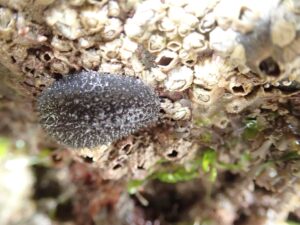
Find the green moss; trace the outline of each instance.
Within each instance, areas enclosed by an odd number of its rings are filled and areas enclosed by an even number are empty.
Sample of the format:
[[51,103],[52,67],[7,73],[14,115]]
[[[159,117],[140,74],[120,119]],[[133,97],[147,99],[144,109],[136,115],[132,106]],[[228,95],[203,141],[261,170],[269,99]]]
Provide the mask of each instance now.
[[10,144],[11,146],[11,142],[7,139],[3,137],[0,137],[0,159],[4,158],[8,152],[9,150]]
[[287,225],[300,225],[300,223],[292,221],[287,221]]
[[153,178],[154,178],[166,183],[175,183],[187,181],[192,180],[198,177],[199,177],[199,173],[197,169],[195,168],[187,168],[183,166],[178,166],[178,167],[171,171],[160,171],[153,174]]
[[210,143],[212,140],[212,134],[208,132],[204,133],[203,132],[200,136],[200,140],[205,143]]
[[206,126],[210,126],[212,123],[210,119],[203,117],[202,118],[198,118],[194,120],[194,124],[197,126],[201,127]]
[[128,182],[127,187],[127,192],[130,194],[135,194],[142,185],[144,184],[145,180],[132,180]]
[[281,157],[280,157],[279,161],[283,161],[294,160],[300,160],[300,156],[298,152],[294,151],[290,151],[292,152],[289,152],[285,154]]
[[217,161],[217,155],[215,150],[210,148],[207,148],[204,152],[203,154],[201,166],[203,171],[209,174],[209,180],[213,182],[216,180],[217,176],[217,167],[216,169]]

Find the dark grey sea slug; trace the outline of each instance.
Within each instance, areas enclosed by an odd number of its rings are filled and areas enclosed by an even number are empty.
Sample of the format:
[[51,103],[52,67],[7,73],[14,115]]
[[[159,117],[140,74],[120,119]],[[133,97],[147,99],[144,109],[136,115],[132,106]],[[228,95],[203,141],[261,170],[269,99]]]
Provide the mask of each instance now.
[[49,87],[42,92],[38,99],[37,106],[39,112],[41,125],[48,134],[60,143],[76,148],[89,147],[95,147],[102,144],[106,144],[126,136],[157,121],[160,109],[159,98],[151,88],[143,83],[141,80],[130,77],[104,73],[100,74],[93,71],[84,71],[79,73],[69,75],[55,82]]

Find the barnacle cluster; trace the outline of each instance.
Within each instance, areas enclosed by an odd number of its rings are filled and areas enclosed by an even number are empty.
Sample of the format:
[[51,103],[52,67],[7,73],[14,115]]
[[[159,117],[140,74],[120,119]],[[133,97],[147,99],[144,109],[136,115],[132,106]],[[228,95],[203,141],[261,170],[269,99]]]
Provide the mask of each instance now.
[[[74,71],[93,70],[101,73],[124,74],[137,77],[155,89],[160,96],[161,117],[157,126],[149,130],[128,136],[126,132],[116,136],[125,138],[110,145],[102,145],[95,148],[83,148],[78,151],[79,155],[89,158],[106,179],[138,179],[146,184],[143,188],[147,191],[148,180],[161,177],[156,172],[171,165],[180,165],[180,169],[171,167],[174,174],[163,176],[165,181],[172,176],[173,180],[188,180],[181,175],[197,172],[200,178],[188,187],[176,186],[176,191],[189,190],[191,194],[201,186],[204,194],[211,193],[216,203],[211,206],[195,204],[189,213],[192,223],[201,225],[202,220],[192,221],[195,218],[205,218],[226,225],[239,224],[241,213],[248,224],[274,224],[281,222],[299,206],[299,140],[300,40],[299,32],[300,8],[298,0],[268,0],[264,1],[228,0],[199,1],[195,0],[147,0],[143,1],[85,0],[60,1],[40,0],[28,5],[25,1],[0,1],[0,62],[16,74],[17,82],[23,89],[23,93],[35,96],[62,77],[43,98],[58,98],[52,102],[63,104],[74,103],[75,99],[67,99],[63,97],[69,90],[73,93],[82,90],[79,84],[64,88],[63,81],[71,82],[72,78],[63,78]],[[92,115],[99,114],[98,107],[87,108],[96,92],[78,100],[78,104]],[[96,139],[86,146],[87,139],[68,143],[76,147],[93,147],[116,138]],[[76,124],[69,133],[50,132],[64,141],[81,131],[84,125]],[[100,101],[118,99],[117,104],[123,104],[117,93],[108,91],[109,96]],[[42,110],[48,115],[61,112],[61,107],[48,108]],[[51,117],[41,119],[48,129],[52,126]],[[85,79],[77,75],[73,77],[81,82]],[[214,188],[206,184],[214,180]],[[142,105],[147,100],[138,98]],[[97,78],[91,83],[103,82]],[[159,103],[153,103],[156,111]],[[104,114],[110,118],[113,114]],[[201,156],[203,164],[199,166]],[[66,106],[66,111],[72,110]]]

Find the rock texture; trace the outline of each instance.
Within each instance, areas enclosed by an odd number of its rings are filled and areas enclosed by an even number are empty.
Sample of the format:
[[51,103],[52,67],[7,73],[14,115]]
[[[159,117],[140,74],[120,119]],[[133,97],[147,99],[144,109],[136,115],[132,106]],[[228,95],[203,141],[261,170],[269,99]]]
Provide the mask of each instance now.
[[[75,214],[76,219],[83,215],[96,223],[109,204],[122,204],[117,199],[133,203],[125,192],[125,187],[135,181],[135,207],[123,214],[132,216],[129,224],[201,224],[209,221],[213,224],[281,224],[299,208],[299,125],[299,92],[300,6],[297,0],[269,0],[265,1],[221,0],[202,1],[192,0],[132,0],[122,1],[66,0],[10,1],[0,0],[0,62],[13,73],[8,76],[14,86],[28,102],[35,104],[37,96],[56,80],[76,71],[88,70],[137,77],[157,91],[160,97],[161,116],[157,126],[131,135],[115,143],[92,148],[83,148],[76,151],[69,150],[78,167],[85,167],[85,175],[74,173],[83,179],[94,174],[101,184],[107,180],[112,183],[122,181],[123,195],[119,189],[111,195],[116,198],[91,203],[91,199],[99,193],[95,191],[88,198],[83,192],[89,190],[90,186],[85,186],[75,179],[73,180],[80,191],[75,200],[84,199],[91,208],[86,214]],[[44,142],[48,139],[38,138],[40,146],[60,147]],[[78,157],[83,157],[92,164],[82,166]],[[115,221],[109,224],[126,224],[115,217]],[[32,113],[30,124],[35,124],[36,118]],[[167,208],[158,207],[157,201]],[[171,196],[177,196],[180,200],[176,201]]]

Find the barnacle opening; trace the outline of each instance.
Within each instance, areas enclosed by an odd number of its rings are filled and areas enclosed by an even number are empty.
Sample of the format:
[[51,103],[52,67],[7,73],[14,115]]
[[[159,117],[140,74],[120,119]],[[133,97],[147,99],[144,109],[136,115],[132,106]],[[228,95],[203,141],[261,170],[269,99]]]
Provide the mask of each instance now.
[[280,75],[280,68],[278,64],[272,57],[267,57],[269,58],[266,58],[260,62],[259,67],[260,71],[267,75],[276,77]]
[[245,91],[244,87],[242,86],[236,86],[232,87],[233,92],[236,93],[244,93]]
[[178,152],[176,150],[172,150],[171,152],[167,154],[168,157],[173,158],[177,157],[178,156]]
[[165,56],[164,56],[160,58],[157,64],[163,66],[167,66],[172,62],[173,58]]

